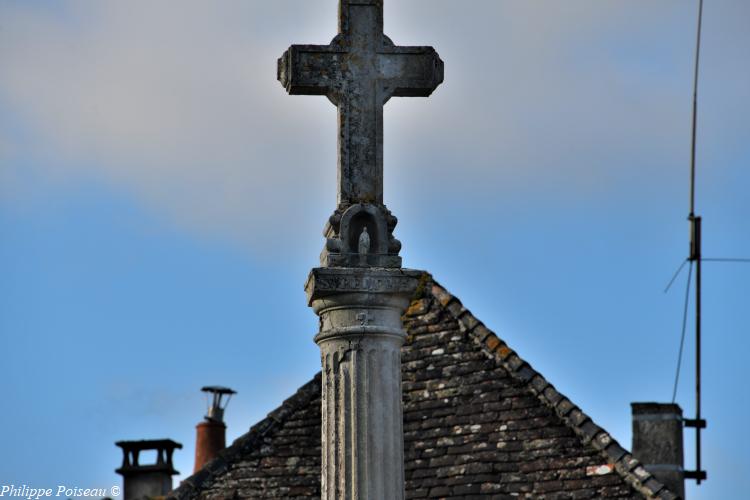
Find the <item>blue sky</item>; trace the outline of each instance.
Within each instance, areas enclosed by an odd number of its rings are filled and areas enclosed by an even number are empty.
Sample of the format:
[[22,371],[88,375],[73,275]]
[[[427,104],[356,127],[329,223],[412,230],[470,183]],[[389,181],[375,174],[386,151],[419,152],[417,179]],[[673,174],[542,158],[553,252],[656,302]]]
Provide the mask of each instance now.
[[[205,411],[200,386],[226,384],[239,392],[227,411],[229,440],[240,435],[317,372],[316,317],[305,305],[302,285],[322,246],[321,230],[335,203],[335,109],[323,98],[287,96],[275,80],[275,60],[290,43],[327,43],[336,30],[335,0],[130,2],[54,2],[0,1],[0,345],[0,390],[5,398],[0,419],[0,483],[104,487],[119,483],[116,440],[169,437],[185,444],[175,457],[182,478],[192,470],[194,429]],[[446,62],[446,81],[430,99],[391,99],[385,113],[385,201],[398,218],[405,266],[425,269],[626,447],[630,446],[630,401],[669,400],[674,376],[685,274],[667,296],[661,290],[687,252],[687,207],[692,63],[696,8],[692,2],[552,2],[414,0],[386,3],[386,31],[397,44],[433,44]],[[708,257],[750,257],[750,69],[748,65],[750,5],[740,0],[706,1],[700,96],[697,208],[704,217],[704,254]],[[688,482],[690,499],[711,499],[747,491],[750,401],[743,383],[748,379],[750,264],[704,264],[704,413],[710,424],[704,439],[704,463],[710,479],[699,488]],[[689,334],[678,400],[689,416],[693,413],[693,334]],[[692,433],[686,433],[686,467],[693,468]]]

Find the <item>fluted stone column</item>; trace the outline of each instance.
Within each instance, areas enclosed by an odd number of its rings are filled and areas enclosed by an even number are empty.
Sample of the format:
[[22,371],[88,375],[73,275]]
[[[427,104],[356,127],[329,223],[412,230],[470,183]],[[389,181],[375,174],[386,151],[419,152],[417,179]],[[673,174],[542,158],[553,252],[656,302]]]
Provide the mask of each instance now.
[[400,269],[353,268],[316,268],[311,271],[306,287],[309,303],[320,318],[320,330],[315,339],[321,350],[322,372],[322,458],[321,484],[323,499],[379,499],[400,500],[404,497],[403,423],[400,350],[405,338],[401,317],[417,287],[423,272]]

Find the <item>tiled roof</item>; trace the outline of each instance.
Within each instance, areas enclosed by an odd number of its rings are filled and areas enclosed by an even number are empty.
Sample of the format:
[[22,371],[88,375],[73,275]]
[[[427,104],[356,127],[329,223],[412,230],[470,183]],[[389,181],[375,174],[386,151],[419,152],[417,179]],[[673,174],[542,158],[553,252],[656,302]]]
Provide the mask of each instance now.
[[[319,496],[320,468],[320,408],[321,378],[319,372],[314,378],[303,386],[263,420],[255,425],[196,473],[183,481],[167,498],[185,499],[204,498],[207,488],[215,489],[216,482],[231,471],[235,473],[238,464],[245,466],[247,471],[238,482],[244,483],[244,491],[257,492],[257,496],[235,495],[236,489],[224,493],[213,491],[212,498],[222,499],[245,498],[270,498],[264,493],[271,487],[284,492],[283,498],[309,498]],[[252,487],[256,474],[254,470],[262,470],[262,480],[256,489]],[[266,452],[269,441],[273,441],[273,454]]]
[[[408,336],[402,351],[405,457],[407,498],[463,498],[608,499],[677,499],[614,439],[462,306],[461,302],[430,278],[403,317]],[[318,498],[320,465],[320,378],[319,374],[294,395],[173,492],[172,499],[283,498]]]

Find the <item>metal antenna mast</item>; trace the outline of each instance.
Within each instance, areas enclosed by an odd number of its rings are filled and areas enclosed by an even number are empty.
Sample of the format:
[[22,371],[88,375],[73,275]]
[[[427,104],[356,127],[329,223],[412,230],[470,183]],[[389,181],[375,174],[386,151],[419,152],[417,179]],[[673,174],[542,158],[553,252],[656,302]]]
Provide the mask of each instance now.
[[702,218],[695,213],[696,166],[697,97],[699,70],[703,5],[703,0],[699,0],[697,31],[695,54],[692,120],[690,180],[690,211],[688,217],[690,228],[690,251],[689,256],[679,267],[665,289],[665,294],[688,262],[689,270],[685,299],[682,327],[682,331],[672,401],[674,403],[678,386],[686,326],[693,263],[696,271],[695,291],[696,364],[695,392],[696,396],[696,415],[694,419],[684,419],[684,426],[696,429],[696,469],[692,471],[684,471],[684,477],[688,479],[695,479],[698,485],[707,478],[707,473],[701,467],[701,430],[706,428],[707,424],[701,415],[701,275],[703,261],[714,262],[750,263],[750,258],[702,258]]
[[701,243],[702,221],[701,217],[695,214],[696,144],[697,114],[697,98],[703,4],[703,0],[699,0],[699,6],[695,55],[693,105],[692,113],[691,161],[690,196],[690,212],[688,218],[690,225],[690,255],[688,259],[691,263],[695,263],[696,275],[695,305],[696,309],[695,325],[696,331],[696,380],[695,384],[696,396],[696,414],[695,419],[684,419],[685,426],[695,428],[696,434],[696,469],[692,471],[685,471],[685,478],[694,479],[698,485],[707,478],[706,471],[701,469],[701,430],[706,428],[706,422],[701,416],[701,256]]

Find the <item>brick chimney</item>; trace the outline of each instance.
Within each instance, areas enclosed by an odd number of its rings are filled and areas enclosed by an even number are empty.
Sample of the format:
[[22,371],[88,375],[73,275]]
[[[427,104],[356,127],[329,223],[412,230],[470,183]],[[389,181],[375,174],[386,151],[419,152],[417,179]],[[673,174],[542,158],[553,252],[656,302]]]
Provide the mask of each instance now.
[[[168,439],[158,440],[122,441],[114,443],[123,450],[123,459],[122,466],[114,471],[123,476],[123,500],[144,500],[148,498],[163,496],[172,490],[172,475],[180,473],[173,468],[172,456],[175,449],[183,448],[181,444]],[[140,463],[140,453],[145,450],[156,450],[157,454],[156,463],[144,464]]]
[[635,457],[643,463],[644,467],[673,492],[684,499],[684,480],[685,476],[683,468],[683,425],[682,410],[678,404],[658,403],[631,403],[633,432],[632,452]]
[[224,410],[235,391],[225,387],[215,386],[206,386],[201,389],[210,399],[208,406],[208,411],[203,421],[196,426],[196,440],[194,473],[198,471],[207,463],[215,458],[226,446],[226,426],[223,420]]

